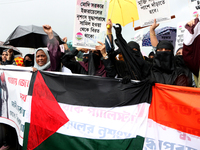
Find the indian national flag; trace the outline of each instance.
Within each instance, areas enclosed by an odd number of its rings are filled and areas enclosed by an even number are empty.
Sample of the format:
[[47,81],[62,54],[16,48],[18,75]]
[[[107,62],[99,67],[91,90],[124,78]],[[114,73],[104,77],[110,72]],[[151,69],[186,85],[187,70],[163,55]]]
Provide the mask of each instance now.
[[152,86],[148,81],[140,82],[134,82],[127,84],[122,84],[119,80],[115,79],[87,76],[82,76],[66,75],[37,71],[39,72],[33,74],[29,89],[29,97],[27,100],[30,105],[26,112],[27,121],[25,127],[24,142],[23,149],[48,150],[142,150],[147,132],[149,107],[152,97]]

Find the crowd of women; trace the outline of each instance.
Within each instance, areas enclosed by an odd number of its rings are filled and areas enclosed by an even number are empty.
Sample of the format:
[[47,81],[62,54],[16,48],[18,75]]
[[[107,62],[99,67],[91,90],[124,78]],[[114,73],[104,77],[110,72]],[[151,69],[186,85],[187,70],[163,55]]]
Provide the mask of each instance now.
[[[33,72],[38,70],[53,71],[61,71],[62,66],[68,69],[72,73],[114,78],[122,78],[122,83],[127,83],[133,80],[151,80],[152,83],[156,82],[159,83],[174,85],[187,86],[191,87],[198,86],[197,82],[199,72],[198,68],[194,70],[190,62],[187,61],[188,53],[185,55],[184,50],[186,46],[178,49],[174,57],[174,46],[169,42],[164,40],[159,42],[158,41],[155,34],[155,30],[158,26],[155,19],[150,28],[150,35],[151,43],[155,50],[155,55],[152,51],[149,56],[150,57],[143,56],[141,52],[139,44],[133,41],[127,43],[124,39],[121,33],[122,28],[120,24],[116,24],[114,28],[116,35],[116,39],[113,39],[112,32],[113,25],[110,19],[107,22],[108,29],[107,27],[107,36],[104,44],[99,41],[99,45],[95,47],[97,49],[93,50],[82,48],[74,48],[73,50],[69,50],[68,45],[64,44],[65,51],[61,53],[61,49],[59,43],[53,34],[51,26],[47,25],[42,26],[44,30],[48,36],[48,42],[47,46],[48,50],[43,48],[38,48],[34,54],[28,54],[24,56],[23,62],[23,66],[28,67],[33,67]],[[16,64],[18,63],[14,59],[13,51],[10,49],[3,51],[1,65]],[[81,52],[83,55],[81,61],[77,61],[76,56]],[[195,26],[194,21],[187,24],[191,28]],[[64,42],[67,43],[67,38],[63,38]],[[114,45],[117,45],[118,49],[115,48]],[[196,85],[193,83],[195,78]],[[196,76],[193,78],[192,73]],[[186,62],[182,59],[185,58]]]

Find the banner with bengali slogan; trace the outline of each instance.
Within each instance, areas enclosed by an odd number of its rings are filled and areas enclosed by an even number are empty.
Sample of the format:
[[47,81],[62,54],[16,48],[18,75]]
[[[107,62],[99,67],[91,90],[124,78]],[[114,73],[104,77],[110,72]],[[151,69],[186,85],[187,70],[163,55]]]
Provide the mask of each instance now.
[[0,122],[12,126],[16,131],[18,139],[20,145],[23,145],[23,140],[25,124],[25,118],[27,99],[28,90],[31,77],[32,73],[30,72],[30,68],[26,69],[28,68],[20,69],[23,67],[16,67],[0,66],[0,89]]
[[177,53],[176,52],[179,48],[183,47],[184,35],[186,22],[179,22],[177,25],[177,30],[176,39],[175,52],[173,53]]
[[109,4],[109,0],[77,0],[76,3],[76,9],[74,25],[73,40],[73,46],[75,47],[79,47],[91,49],[95,49],[95,46],[98,45],[98,41],[104,43],[104,41],[106,33],[106,21]]
[[140,23],[140,26],[148,26],[153,24],[155,18],[158,23],[172,19],[171,18],[171,17],[169,5],[169,1],[167,0],[136,0],[137,4],[138,11]]
[[0,66],[1,86],[1,114],[0,121],[9,125],[15,128],[17,133],[20,145],[23,145],[23,149],[47,150],[60,149],[83,149],[87,150],[96,148],[113,150],[117,149],[158,150],[178,150],[198,150],[200,146],[200,130],[199,128],[200,120],[199,116],[200,112],[200,89],[177,86],[158,84],[152,87],[148,81],[143,81],[138,83],[122,84],[116,79],[96,77],[81,75],[65,75],[64,73],[46,72],[29,73],[30,69],[19,67],[6,67]]
[[190,10],[191,18],[195,18],[197,14],[200,14],[200,0],[189,0],[189,4]]

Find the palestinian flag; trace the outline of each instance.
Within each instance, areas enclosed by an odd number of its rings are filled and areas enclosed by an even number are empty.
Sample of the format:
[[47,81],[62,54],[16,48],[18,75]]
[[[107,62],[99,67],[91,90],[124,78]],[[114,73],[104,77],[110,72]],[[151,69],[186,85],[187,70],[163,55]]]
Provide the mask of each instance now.
[[25,125],[25,129],[23,149],[48,150],[106,150],[142,150],[147,129],[149,107],[150,105],[152,94],[152,88],[148,81],[140,82],[132,82],[128,84],[122,84],[116,79],[105,78],[89,76],[84,76],[66,75],[39,71],[33,74],[29,89],[29,96],[27,99],[31,108],[26,110],[27,123]]
[[161,84],[157,84],[152,88],[153,94],[152,101],[149,110],[148,123],[148,127],[144,145],[143,149],[148,150],[200,150],[200,88],[191,88],[178,86],[174,86]]

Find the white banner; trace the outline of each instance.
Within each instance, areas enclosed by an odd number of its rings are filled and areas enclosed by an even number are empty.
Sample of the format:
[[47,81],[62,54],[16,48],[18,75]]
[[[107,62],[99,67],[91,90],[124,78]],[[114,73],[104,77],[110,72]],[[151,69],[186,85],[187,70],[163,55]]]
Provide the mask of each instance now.
[[197,14],[200,14],[200,0],[189,0],[190,8],[190,13],[193,19],[194,18],[195,18]]
[[[19,67],[10,67],[12,71],[8,71],[9,67],[10,66],[1,66],[0,69],[2,69],[6,68],[6,70],[0,70],[0,98],[0,122],[3,123],[7,124],[15,128],[17,133],[18,139],[20,145],[23,145],[24,127],[25,121],[26,105],[29,86],[30,81],[32,73],[28,71],[26,67],[20,67],[21,69],[19,70],[18,71]],[[22,68],[26,69],[26,71],[20,71],[23,69]]]
[[175,54],[176,52],[180,47],[184,47],[183,46],[184,35],[186,22],[180,22],[179,24],[178,22],[177,29],[176,41],[175,50]]
[[169,1],[167,0],[135,0],[137,1],[138,15],[139,13],[140,26],[148,26],[153,24],[154,20],[155,19],[156,19],[158,23],[168,20],[172,19],[171,18],[169,6]]
[[145,141],[144,145],[143,150],[198,150],[200,145],[199,141],[199,137],[191,134],[185,133],[169,127],[159,124],[150,119],[148,121],[148,126]]
[[76,12],[74,29],[73,36],[73,46],[76,47],[80,47],[84,48],[95,49],[95,46],[98,45],[98,41],[104,43],[106,28],[106,23],[107,19],[106,18],[108,10],[109,5],[109,1],[107,0],[77,0],[76,5]]

